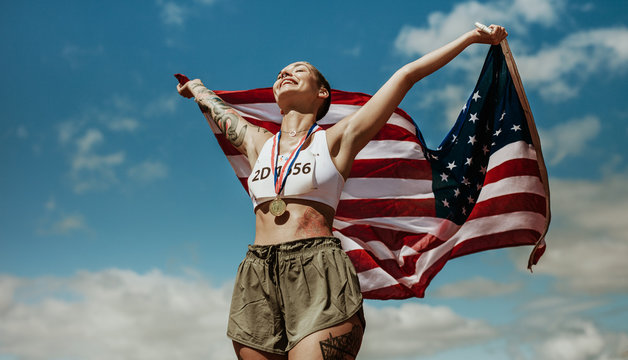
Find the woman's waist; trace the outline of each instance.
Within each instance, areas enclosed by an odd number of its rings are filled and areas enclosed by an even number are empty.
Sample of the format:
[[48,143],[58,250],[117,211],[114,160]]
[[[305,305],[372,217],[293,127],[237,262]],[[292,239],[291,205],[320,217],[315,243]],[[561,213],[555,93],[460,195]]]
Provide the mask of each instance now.
[[286,210],[282,215],[278,216],[273,215],[269,210],[269,203],[263,204],[256,209],[256,225],[255,244],[265,245],[278,244],[303,239],[318,237],[327,237],[332,236],[332,224],[335,210],[325,205],[308,201],[296,201],[298,202],[287,201]]

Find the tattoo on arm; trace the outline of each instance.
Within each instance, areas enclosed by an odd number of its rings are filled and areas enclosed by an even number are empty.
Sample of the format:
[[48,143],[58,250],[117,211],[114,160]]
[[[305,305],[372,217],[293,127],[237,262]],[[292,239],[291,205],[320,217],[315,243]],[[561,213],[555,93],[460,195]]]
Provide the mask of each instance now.
[[[242,119],[238,113],[232,108],[223,102],[223,100],[210,90],[203,87],[196,95],[196,101],[204,112],[208,112],[214,121],[219,127],[229,141],[236,147],[240,147],[243,143],[248,126],[245,122],[241,127],[240,120]],[[194,88],[203,85],[195,85]]]
[[356,357],[360,347],[362,338],[362,333],[361,328],[357,326],[353,326],[352,330],[348,333],[334,337],[330,334],[328,339],[319,342],[323,359],[326,360],[344,360],[348,356],[352,358]]

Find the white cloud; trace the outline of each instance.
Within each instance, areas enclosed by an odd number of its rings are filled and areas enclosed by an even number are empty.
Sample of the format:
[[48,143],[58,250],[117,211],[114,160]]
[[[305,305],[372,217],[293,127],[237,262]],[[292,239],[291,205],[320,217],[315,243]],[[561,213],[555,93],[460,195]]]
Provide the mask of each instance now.
[[167,165],[157,161],[146,161],[144,162],[132,167],[128,171],[128,176],[133,179],[145,183],[164,178],[168,176],[168,169]]
[[573,119],[558,125],[548,130],[539,129],[539,134],[542,141],[542,147],[544,155],[548,160],[548,164],[556,165],[569,156],[576,156],[581,154],[589,148],[588,142],[598,136],[601,128],[601,122],[596,116],[586,116],[579,119]]
[[171,25],[182,26],[184,23],[187,10],[183,7],[179,5],[174,2],[169,1],[157,0],[157,4],[161,10],[161,18],[165,25]]
[[128,117],[118,117],[110,120],[107,125],[110,130],[115,131],[122,132],[120,131],[132,132],[138,129],[139,125],[139,121],[134,118]]
[[395,48],[402,53],[409,56],[422,55],[434,49],[440,44],[445,44],[472,28],[472,24],[477,21],[484,23],[508,24],[510,29],[523,34],[529,24],[540,24],[548,26],[553,24],[558,18],[563,5],[563,1],[540,0],[518,0],[513,2],[506,2],[502,1],[496,2],[482,3],[471,1],[455,5],[450,13],[434,12],[428,15],[428,26],[424,28],[406,26],[402,28],[395,42]]
[[[624,292],[628,287],[628,262],[624,259],[628,253],[628,223],[624,220],[628,212],[628,194],[625,190],[628,183],[628,175],[612,175],[598,181],[550,179],[552,210],[552,223],[547,238],[547,250],[539,263],[534,269],[535,273],[549,274],[557,278],[556,285],[559,289],[573,293],[586,293],[595,294],[611,292]],[[518,256],[526,256],[517,251]]]
[[[0,341],[3,345],[1,354],[32,360],[59,358],[72,358],[84,360],[117,359],[230,359],[234,357],[231,342],[225,335],[232,285],[217,287],[210,284],[197,274],[181,277],[167,276],[156,270],[143,274],[117,269],[110,269],[98,272],[80,272],[68,278],[45,277],[28,279],[0,275]],[[393,306],[378,308],[366,305],[367,330],[360,355],[361,359],[387,359],[433,353],[454,347],[480,342],[495,336],[495,330],[480,320],[465,319],[446,307],[434,307],[413,303],[406,303],[397,308]]]
[[175,113],[177,107],[180,102],[180,97],[177,93],[172,95],[166,95],[159,97],[155,100],[150,103],[146,106],[146,110],[143,115],[150,120],[157,116],[162,116],[165,114],[171,114]]
[[[67,358],[86,360],[125,359],[151,360],[170,359],[234,359],[231,341],[225,336],[232,285],[216,286],[191,270],[185,276],[168,276],[157,270],[141,273],[118,269],[110,269],[97,272],[81,271],[70,277],[52,277],[22,278],[0,274],[0,357],[36,360]],[[496,327],[481,320],[466,318],[443,306],[429,306],[414,302],[387,302],[388,306],[365,305],[367,327],[359,359],[402,359],[419,358],[466,347],[491,349],[492,358],[515,358],[506,355],[520,353],[519,359],[612,359],[628,349],[628,334],[606,331],[592,322],[579,317],[579,312],[600,305],[591,303],[579,303],[573,297],[538,299],[524,308],[520,318]]]
[[503,295],[515,292],[522,288],[522,284],[518,283],[500,283],[489,279],[478,277],[467,279],[457,283],[452,283],[444,285],[435,290],[433,295],[437,297],[452,298],[478,298]]
[[75,192],[82,193],[89,190],[100,189],[106,189],[112,184],[118,182],[115,169],[125,162],[125,155],[124,151],[119,151],[105,155],[97,154],[94,150],[95,147],[104,143],[104,136],[100,130],[91,128],[86,131],[82,137],[76,139],[76,151],[73,156],[71,166],[71,175],[75,182],[74,187]]
[[365,359],[385,359],[415,357],[432,354],[448,349],[471,344],[482,342],[495,337],[496,333],[495,329],[481,320],[468,319],[456,314],[449,308],[440,306],[435,307],[414,303],[404,303],[400,306],[377,308],[370,306],[365,307],[367,327],[359,357]]
[[421,100],[420,106],[425,108],[433,106],[437,104],[444,109],[445,114],[444,117],[446,121],[439,122],[442,126],[443,129],[449,130],[456,121],[469,94],[468,88],[458,85],[453,85],[449,84],[442,88],[430,90]]
[[83,136],[76,141],[78,150],[81,153],[89,153],[95,145],[101,144],[103,142],[104,138],[101,132],[97,129],[88,129]]
[[[539,25],[550,27],[557,24],[565,7],[565,1],[535,0],[519,0],[512,2],[494,2],[482,3],[471,1],[455,5],[449,13],[435,12],[428,15],[426,27],[403,26],[395,41],[395,49],[402,54],[413,57],[423,55],[443,44],[447,43],[469,29],[475,21],[503,24],[507,25],[516,45],[513,52],[526,88],[538,90],[545,99],[559,101],[575,97],[587,79],[604,71],[625,72],[628,68],[628,30],[625,26],[591,29],[569,34],[556,44],[546,44],[535,52],[527,49],[527,43],[521,40],[530,27]],[[465,61],[453,61],[449,67],[462,69],[475,76],[478,68],[477,62],[485,52],[484,47],[474,46],[465,50],[461,56]]]
[[517,64],[524,82],[527,86],[537,88],[546,99],[558,101],[576,96],[583,82],[590,77],[603,71],[626,71],[628,67],[628,27],[614,27],[580,31],[568,36],[555,45],[547,45],[536,53],[519,55],[515,52]]
[[230,289],[213,287],[202,279],[169,277],[157,271],[142,274],[121,270],[112,269],[96,273],[81,272],[71,278],[41,279],[28,280],[7,276],[0,276],[0,339],[3,354],[31,360],[58,358],[70,358],[86,360],[125,359],[230,359],[234,357],[231,343],[225,335]]
[[67,234],[74,231],[87,229],[87,225],[86,225],[84,217],[80,214],[69,215],[64,217],[53,225],[52,232],[58,234]]
[[[117,143],[120,139],[121,133],[133,133],[150,124],[142,124],[142,119],[148,119],[152,122],[157,117],[176,112],[176,95],[169,95],[153,98],[145,104],[138,104],[131,99],[127,97],[114,94],[102,107],[92,107],[85,109],[76,116],[62,123],[57,127],[59,143],[65,147],[72,145],[70,157],[70,175],[75,193],[82,193],[97,190],[106,190],[115,184],[119,183],[119,169],[127,162],[125,149],[116,148],[110,143]],[[149,181],[167,176],[167,166],[160,162],[154,161],[137,165],[128,170],[127,175],[137,180],[144,181]]]

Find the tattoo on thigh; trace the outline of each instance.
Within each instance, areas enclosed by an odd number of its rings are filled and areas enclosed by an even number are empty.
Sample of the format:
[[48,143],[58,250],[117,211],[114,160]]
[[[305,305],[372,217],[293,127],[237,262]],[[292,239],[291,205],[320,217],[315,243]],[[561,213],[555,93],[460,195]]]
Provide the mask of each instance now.
[[361,329],[357,326],[353,326],[352,330],[349,333],[333,337],[330,332],[329,338],[320,342],[321,351],[324,360],[344,360],[346,356],[356,357],[361,344]]

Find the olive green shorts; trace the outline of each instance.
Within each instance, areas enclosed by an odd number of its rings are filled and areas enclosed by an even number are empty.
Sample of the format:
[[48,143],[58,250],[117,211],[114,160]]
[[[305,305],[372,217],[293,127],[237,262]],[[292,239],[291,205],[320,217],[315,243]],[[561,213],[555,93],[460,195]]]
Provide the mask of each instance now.
[[250,245],[245,258],[239,267],[233,293],[227,333],[230,338],[239,343],[263,351],[280,354],[285,354],[301,340],[308,335],[343,322],[358,313],[363,326],[365,325],[362,309],[362,297],[356,272],[350,260],[340,245],[340,240],[332,237],[318,237],[268,246]]

